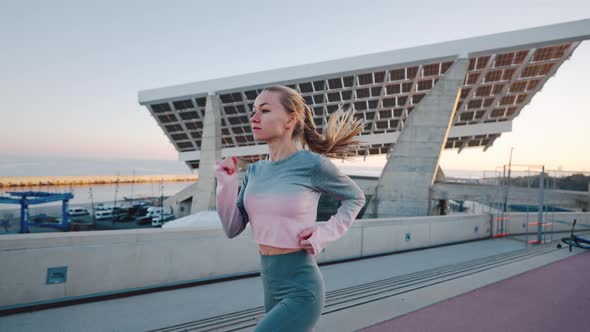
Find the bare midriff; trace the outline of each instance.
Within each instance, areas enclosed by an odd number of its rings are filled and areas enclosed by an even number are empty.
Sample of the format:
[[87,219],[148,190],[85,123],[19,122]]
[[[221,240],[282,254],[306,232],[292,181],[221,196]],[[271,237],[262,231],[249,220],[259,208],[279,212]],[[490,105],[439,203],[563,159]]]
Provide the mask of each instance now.
[[283,248],[275,247],[267,245],[259,244],[259,250],[261,255],[277,255],[290,253],[302,250],[301,248],[296,249],[290,248]]

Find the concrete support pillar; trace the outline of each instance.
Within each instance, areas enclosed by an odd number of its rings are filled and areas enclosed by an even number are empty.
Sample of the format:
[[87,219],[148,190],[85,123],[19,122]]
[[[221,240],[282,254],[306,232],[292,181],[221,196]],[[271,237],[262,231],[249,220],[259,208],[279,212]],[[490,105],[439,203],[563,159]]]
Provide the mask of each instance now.
[[221,158],[221,105],[217,96],[210,94],[206,100],[205,115],[203,123],[203,130],[199,168],[199,176],[198,181],[195,185],[191,208],[191,214],[201,211],[211,210],[215,210],[215,198],[216,180],[214,172],[214,165],[215,161]]
[[[433,182],[444,182],[446,181],[446,177],[444,173],[444,172],[440,166],[437,166],[437,170],[435,174],[435,181]],[[446,145],[446,142],[445,143]]]
[[409,116],[380,177],[375,195],[368,210],[372,212],[377,217],[422,216],[430,215],[430,189],[437,172],[440,154],[445,145],[450,127],[453,121],[461,87],[467,71],[468,59],[462,58],[455,61],[453,65],[416,107]]
[[62,222],[60,223],[63,229],[69,230],[70,226],[70,218],[68,213],[69,207],[69,201],[70,200],[66,199],[62,201]]
[[29,206],[25,203],[26,199],[26,195],[21,198],[20,223],[21,221],[20,233],[30,233],[28,225],[29,221]]

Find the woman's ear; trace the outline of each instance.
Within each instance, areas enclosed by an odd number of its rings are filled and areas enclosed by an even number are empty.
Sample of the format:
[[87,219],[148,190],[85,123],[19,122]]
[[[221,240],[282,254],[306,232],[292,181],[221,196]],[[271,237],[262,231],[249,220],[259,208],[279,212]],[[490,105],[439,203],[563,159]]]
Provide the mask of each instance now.
[[295,126],[297,122],[297,118],[295,114],[295,112],[293,112],[289,114],[289,119],[287,123],[285,123],[285,127],[286,129],[290,129],[290,128]]

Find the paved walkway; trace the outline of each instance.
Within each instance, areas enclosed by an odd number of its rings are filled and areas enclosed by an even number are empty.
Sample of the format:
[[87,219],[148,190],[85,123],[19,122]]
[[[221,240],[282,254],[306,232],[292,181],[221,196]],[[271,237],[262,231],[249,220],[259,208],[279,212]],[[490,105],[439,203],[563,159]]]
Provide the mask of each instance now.
[[521,332],[532,331],[538,332],[571,331],[590,331],[590,252],[586,252],[501,281],[379,324],[363,330],[367,332],[393,331],[400,332],[435,331],[439,332],[454,331],[517,331]]

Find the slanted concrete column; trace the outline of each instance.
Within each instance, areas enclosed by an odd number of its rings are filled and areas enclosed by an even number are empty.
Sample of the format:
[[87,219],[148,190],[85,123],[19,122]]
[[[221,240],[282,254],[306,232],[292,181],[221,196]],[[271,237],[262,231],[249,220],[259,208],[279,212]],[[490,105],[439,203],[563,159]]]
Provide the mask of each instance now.
[[205,115],[203,123],[203,131],[200,157],[198,182],[196,183],[191,206],[191,213],[193,214],[200,211],[215,210],[215,198],[216,180],[214,172],[214,165],[215,161],[221,158],[221,105],[217,96],[213,94],[209,94],[206,100]]
[[445,145],[450,127],[453,121],[460,90],[464,80],[467,69],[468,59],[460,58],[453,65],[416,107],[409,116],[380,177],[376,192],[369,210],[377,217],[416,216],[424,216],[429,215],[430,201],[430,189],[435,177],[441,152]]

